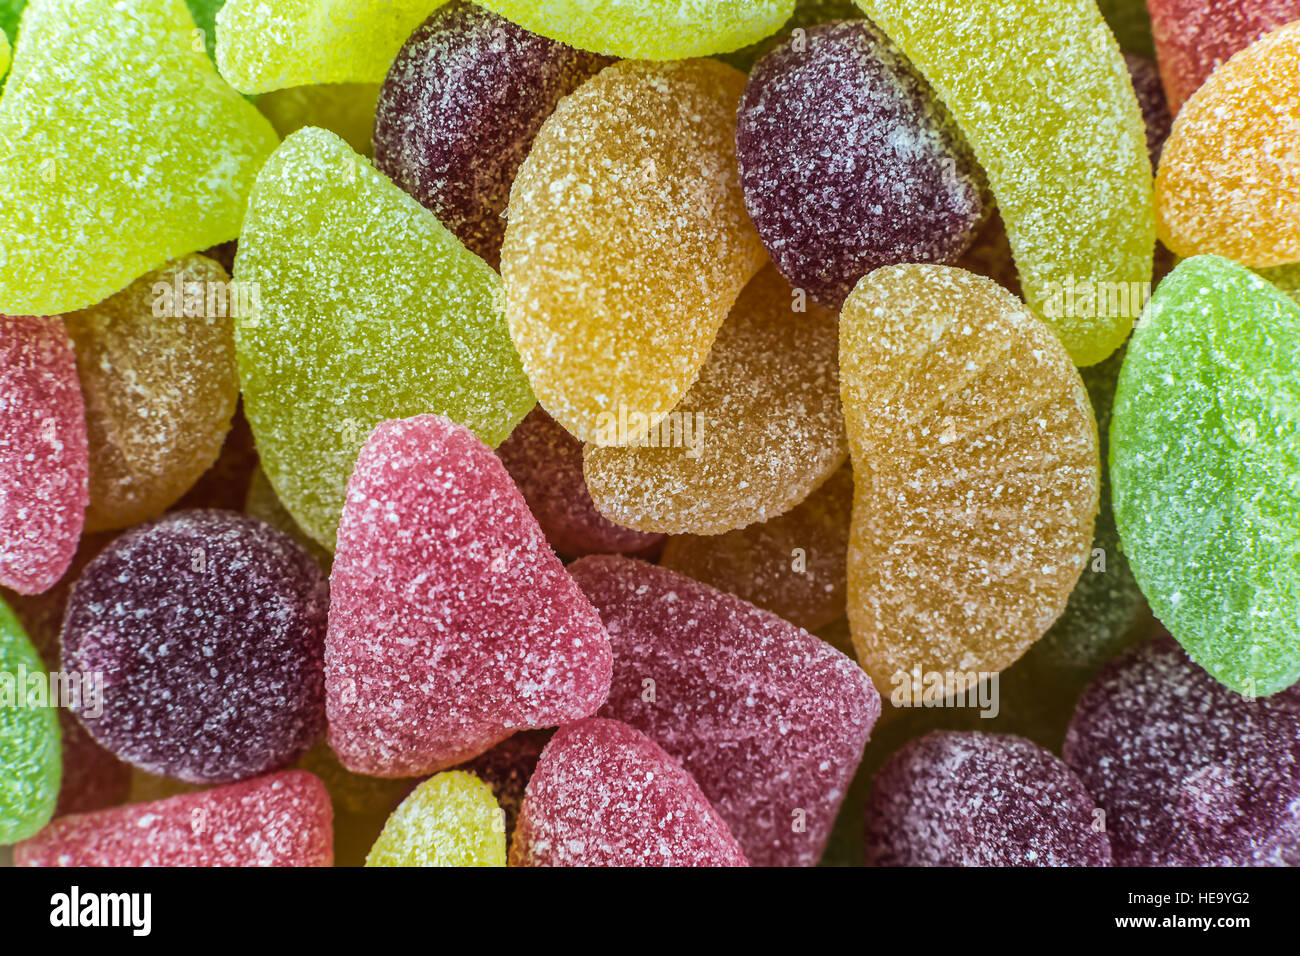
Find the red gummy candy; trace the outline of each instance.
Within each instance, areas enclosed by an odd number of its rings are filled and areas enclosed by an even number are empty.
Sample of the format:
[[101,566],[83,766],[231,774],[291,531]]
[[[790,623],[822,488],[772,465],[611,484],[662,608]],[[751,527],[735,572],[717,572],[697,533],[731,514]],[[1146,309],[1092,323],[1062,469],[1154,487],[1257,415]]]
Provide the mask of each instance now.
[[599,617],[555,556],[517,488],[493,451],[464,428],[440,416],[426,415],[378,425],[362,450],[349,484],[332,573],[326,660],[326,693],[331,745],[347,769],[380,777],[426,775],[471,759],[517,731],[552,726],[593,714],[607,697],[611,670],[609,643]]
[[740,846],[690,775],[658,745],[637,730],[615,721],[595,718],[560,728],[545,748],[529,783],[511,849],[510,864],[516,866],[742,866],[747,863]]
[[690,772],[755,865],[813,865],[818,861],[881,706],[875,687],[857,664],[825,642],[769,612],[675,572],[621,557],[590,557],[574,563],[569,570],[603,618],[615,657],[610,696],[599,715],[624,722],[647,734]]
[[72,344],[61,319],[0,315],[0,584],[22,594],[37,594],[53,586],[63,575],[72,560],[82,531],[88,498],[88,449],[84,407]]
[[53,822],[34,837],[15,846],[14,863],[20,866],[176,867],[181,866],[331,866],[333,861],[332,812],[327,792],[318,778],[304,771],[286,771],[247,781],[159,801],[64,817]]

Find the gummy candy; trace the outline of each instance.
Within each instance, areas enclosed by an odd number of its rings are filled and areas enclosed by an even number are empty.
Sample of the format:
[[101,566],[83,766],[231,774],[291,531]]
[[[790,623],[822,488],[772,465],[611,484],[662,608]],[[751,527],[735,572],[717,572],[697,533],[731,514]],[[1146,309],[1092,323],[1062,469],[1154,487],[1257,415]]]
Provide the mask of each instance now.
[[642,733],[617,721],[592,718],[561,727],[544,749],[527,790],[510,853],[511,866],[746,866],[746,860],[739,845],[691,776],[672,757]]
[[1097,805],[1078,777],[1060,759],[1027,740],[1004,734],[936,732],[910,742],[888,760],[877,776],[866,810],[865,845],[868,866],[1109,866],[1112,853]]
[[1150,281],[1154,233],[1150,173],[1141,117],[1123,59],[1093,0],[936,0],[923,4],[897,0],[860,0],[860,5],[925,76],[958,123],[983,167],[1005,222],[1028,304],[1054,328],[1079,366],[1106,359],[1127,337],[1134,315],[1096,315],[1096,309],[1064,310],[1054,307],[1058,289],[1073,282],[1143,285]]
[[375,112],[381,88],[379,83],[340,83],[295,87],[271,92],[258,97],[257,107],[269,120],[280,137],[285,138],[306,127],[317,127],[327,129],[341,137],[357,154],[368,157],[372,155],[372,141],[375,124]]
[[366,860],[367,867],[461,867],[506,865],[506,840],[503,814],[489,786],[471,774],[458,771],[451,771],[438,774],[420,784],[392,814]]
[[462,766],[462,770],[473,774],[490,786],[504,816],[507,839],[515,831],[527,784],[535,769],[540,755],[551,735],[551,730],[518,732]]
[[1276,28],[1300,18],[1300,0],[1147,0],[1161,74],[1173,113],[1177,114],[1186,102],[1217,68],[1238,52]]
[[747,282],[764,263],[763,247],[747,216],[735,174],[735,115],[745,76],[719,62],[696,60],[674,63],[623,62],[610,66],[562,101],[543,126],[513,185],[501,258],[510,330],[538,399],[550,414],[580,440],[623,445],[642,438],[681,400],[699,372],[721,324]]
[[836,315],[829,310],[805,301],[773,267],[767,267],[745,288],[722,327],[697,380],[678,406],[643,440],[618,447],[587,446],[583,470],[592,499],[600,513],[619,524],[649,532],[718,534],[783,514],[805,499],[842,464],[847,454],[838,388]]
[[310,535],[306,534],[284,507],[261,468],[257,466],[250,481],[244,508],[245,513],[286,533],[313,556],[324,570],[328,570],[332,564],[333,555]]
[[1295,687],[1264,700],[1244,698],[1220,685],[1188,658],[1175,641],[1166,637],[1147,643],[1108,665],[1083,695],[1065,742],[1064,758],[1103,807],[1117,866],[1276,865],[1294,859],[1300,847],[1300,688]]
[[74,349],[62,322],[56,319],[0,315],[0,584],[23,594],[37,594],[53,586],[70,566],[82,530],[87,499],[88,459],[84,402],[77,378]]
[[1268,696],[1300,680],[1300,562],[1296,561],[1300,516],[1300,331],[1300,307],[1245,268],[1214,256],[1189,258],[1161,283],[1132,338],[1119,382],[1111,428],[1110,463],[1115,513],[1126,556],[1155,614],[1195,660],[1221,682],[1242,694]]
[[356,155],[335,135],[313,127],[290,136],[262,170],[252,197],[236,263],[236,280],[260,287],[261,308],[256,321],[237,324],[236,335],[245,409],[257,439],[263,469],[286,507],[306,532],[332,549],[349,478],[359,450],[374,424],[434,410],[467,425],[492,446],[500,443],[534,403],[502,315],[499,278],[491,268],[466,250],[431,214]]
[[665,544],[660,565],[741,598],[811,631],[828,625],[845,615],[846,561],[853,492],[852,470],[845,464],[796,508],[774,519],[720,535],[675,535]]
[[153,802],[60,818],[35,837],[15,847],[15,864],[21,866],[163,866],[328,866],[332,865],[331,809],[325,789],[313,775],[300,771],[286,771],[251,780]]
[[413,30],[446,0],[228,0],[217,15],[216,62],[223,77],[236,89],[246,93],[263,93],[288,87],[336,83],[381,83],[400,47]]
[[748,74],[760,58],[776,46],[792,40],[800,40],[806,37],[808,28],[818,24],[844,20],[861,20],[865,16],[852,0],[795,0],[794,11],[778,33],[733,52],[718,54],[716,58]]
[[291,764],[313,744],[324,729],[322,652],[328,598],[326,581],[315,561],[283,533],[244,515],[212,509],[172,513],[121,535],[86,567],[70,596],[62,637],[64,670],[85,675],[100,675],[98,701],[74,701],[74,709],[95,740],[119,757],[145,770],[192,782],[223,783],[246,778]]
[[1124,53],[1124,59],[1129,71],[1144,122],[1148,151],[1153,169],[1158,168],[1164,145],[1171,130],[1173,119],[1156,64],[1135,54]]
[[841,386],[857,488],[848,558],[849,616],[858,657],[884,696],[892,682],[917,681],[930,672],[961,676],[972,672],[997,673],[1015,661],[1058,617],[1088,558],[1099,500],[1099,464],[1096,427],[1083,383],[1060,342],[1025,306],[990,280],[942,265],[884,267],[864,279],[846,302],[840,324]]
[[611,62],[608,58],[577,50],[529,32],[472,3],[455,0],[434,13],[405,43],[386,79],[375,119],[375,165],[433,213],[475,253],[496,266],[506,226],[503,217],[514,178],[541,126],[560,99]]
[[838,309],[860,278],[879,266],[905,262],[951,262],[969,246],[986,213],[983,176],[959,130],[924,81],[893,44],[872,23],[862,20],[817,26],[766,54],[752,71],[739,109],[737,151],[746,206],[775,264],[790,281],[823,305]]
[[326,673],[330,744],[346,768],[375,776],[418,776],[446,768],[476,756],[517,730],[551,726],[592,714],[607,697],[611,665],[609,643],[597,613],[563,569],[496,455],[466,429],[436,415],[381,423],[364,446],[350,482],[332,574]]
[[218,457],[237,404],[238,389],[229,276],[217,263],[195,254],[146,275],[99,305],[63,317],[76,349],[80,382],[85,401],[90,458],[89,497],[85,526],[90,531],[127,527],[161,514],[184,494]]
[[869,679],[854,662],[803,630],[739,599],[664,569],[622,557],[587,557],[568,569],[599,612],[609,633],[615,660],[609,700],[599,713],[638,728],[658,743],[693,776],[754,865],[810,865],[816,863],[881,705]]
[[1222,65],[1180,111],[1162,156],[1155,189],[1157,233],[1164,244],[1179,255],[1217,254],[1251,266],[1274,266],[1300,261],[1300,151],[1291,148],[1300,120],[1300,22],[1272,32]]
[[674,60],[736,50],[776,32],[790,17],[795,0],[710,0],[704,3],[682,3],[677,0],[482,0],[483,5],[533,32],[584,49],[620,57],[647,60]]
[[0,195],[6,196],[6,265],[0,283],[0,312],[53,315],[97,304],[146,272],[176,258],[236,237],[256,171],[277,144],[269,123],[220,79],[205,53],[192,49],[194,24],[182,0],[38,0],[25,13],[20,52],[0,102],[0,139],[8,156],[0,164]]
[[45,668],[14,613],[0,600],[0,768],[0,844],[14,843],[39,831],[53,815],[60,790],[61,767],[59,722],[56,707],[51,705]]
[[591,499],[583,473],[583,446],[538,405],[515,429],[498,450],[498,455],[520,490],[552,547],[563,557],[575,558],[594,553],[622,553],[645,554],[664,540],[664,536],[621,527],[600,514]]

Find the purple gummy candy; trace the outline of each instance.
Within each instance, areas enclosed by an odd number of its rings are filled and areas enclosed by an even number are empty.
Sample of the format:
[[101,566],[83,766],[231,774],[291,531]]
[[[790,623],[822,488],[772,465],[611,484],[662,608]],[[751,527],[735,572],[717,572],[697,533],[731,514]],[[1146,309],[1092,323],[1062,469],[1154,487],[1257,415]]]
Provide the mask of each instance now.
[[260,521],[233,512],[201,509],[175,512],[123,534],[90,562],[71,593],[62,635],[64,670],[83,675],[102,675],[102,707],[90,696],[74,709],[94,739],[116,756],[148,772],[194,783],[227,783],[289,766],[311,747],[324,731],[323,656],[328,599],[327,582],[315,560],[289,536]]
[[875,687],[856,662],[796,626],[741,599],[665,569],[623,557],[590,557],[571,564],[569,571],[603,618],[615,657],[610,697],[599,713],[644,731],[692,774],[755,865],[812,865],[818,861],[881,706]]
[[552,113],[558,101],[613,60],[538,36],[476,5],[458,0],[439,9],[409,37],[390,70],[379,96],[373,141],[376,166],[439,218],[471,250],[496,267],[505,230],[504,212],[513,180],[543,122]]
[[1224,687],[1190,659],[1174,639],[1162,636],[1107,664],[1081,697],[1064,743],[1064,758],[1104,808],[1117,866],[1273,865],[1296,862],[1300,855],[1300,684],[1267,698],[1250,700]]
[[1111,851],[1097,805],[1082,783],[1059,758],[1031,741],[1015,736],[975,732],[940,731],[912,740],[889,758],[876,776],[866,809],[865,854],[869,866],[1108,866],[1111,861]]
[[925,81],[883,33],[868,21],[846,21],[814,27],[774,48],[756,64],[747,84],[738,115],[737,152],[746,207],[775,265],[795,287],[805,289],[818,303],[838,309],[861,277],[879,267],[905,262],[946,263],[956,260],[972,242],[987,212],[983,176],[965,139]]
[[1153,61],[1132,53],[1124,53],[1123,56],[1129,72],[1145,126],[1147,146],[1153,169],[1158,167],[1164,145],[1171,131],[1173,120],[1157,66]]

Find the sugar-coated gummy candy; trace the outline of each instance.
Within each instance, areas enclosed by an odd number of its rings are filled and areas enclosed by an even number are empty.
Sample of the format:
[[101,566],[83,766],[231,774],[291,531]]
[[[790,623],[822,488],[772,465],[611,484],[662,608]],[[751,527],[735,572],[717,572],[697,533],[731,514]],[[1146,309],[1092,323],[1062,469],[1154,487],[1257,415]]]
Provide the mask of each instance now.
[[795,0],[708,0],[683,4],[677,0],[483,0],[483,5],[531,31],[579,48],[614,56],[644,60],[674,60],[736,50],[776,32],[789,19]]
[[891,757],[876,777],[866,811],[865,849],[868,866],[1108,866],[1113,856],[1097,804],[1078,777],[1059,758],[1028,740],[1001,734],[936,732],[911,741]]
[[1300,512],[1300,307],[1271,285],[1238,264],[1203,255],[1183,262],[1158,288],[1132,338],[1119,382],[1110,434],[1110,466],[1116,518],[1125,553],[1155,615],[1196,661],[1218,680],[1240,693],[1267,697],[1300,680],[1300,562],[1296,560]]
[[851,467],[844,465],[797,507],[777,518],[719,535],[673,535],[664,546],[660,565],[755,604],[812,632],[845,616],[847,550],[854,488]]
[[218,866],[329,867],[333,863],[332,812],[326,791],[317,778],[303,771],[287,771],[164,800],[60,818],[36,836],[15,847],[15,865],[34,867],[214,867]]
[[237,281],[261,288],[258,321],[238,323],[236,336],[245,410],[255,434],[263,468],[284,505],[307,533],[332,549],[349,479],[359,450],[375,424],[431,411],[444,414],[467,426],[491,445],[499,444],[535,403],[503,319],[500,279],[492,269],[466,249],[437,219],[329,132],[311,127],[289,137],[258,176],[234,268]]
[[691,775],[653,740],[633,728],[613,720],[593,718],[560,727],[544,750],[528,786],[510,852],[511,866],[747,866],[740,846]]
[[330,743],[346,768],[377,776],[419,776],[453,766],[476,756],[518,730],[552,726],[593,714],[607,696],[611,669],[609,642],[599,617],[555,556],[509,475],[490,449],[465,429],[440,416],[426,415],[379,425],[363,448],[350,483],[331,578],[326,684]]
[[221,783],[244,779],[291,764],[310,748],[324,730],[323,643],[328,598],[327,583],[317,563],[286,534],[246,516],[214,509],[176,512],[123,534],[89,563],[71,593],[62,635],[63,669],[86,675],[102,675],[99,699],[73,708],[96,741],[125,761],[151,772],[197,783]]
[[371,157],[376,108],[381,88],[380,83],[332,83],[294,87],[263,94],[257,98],[257,108],[268,118],[278,135],[285,138],[306,127],[317,127],[327,129],[341,137],[358,155]]
[[1164,145],[1171,130],[1173,119],[1156,64],[1152,61],[1135,54],[1125,53],[1124,57],[1143,118],[1148,150],[1153,170],[1158,168]]
[[853,0],[795,0],[795,7],[790,17],[779,32],[733,52],[718,54],[716,58],[747,73],[751,71],[757,61],[765,54],[778,45],[805,36],[809,27],[834,21],[863,19],[864,15]]
[[719,328],[744,287],[764,263],[763,248],[746,212],[735,172],[736,110],[745,80],[742,73],[712,60],[672,63],[623,62],[610,66],[562,101],[543,126],[513,185],[501,261],[510,330],[538,399],[550,414],[580,440],[625,445],[646,435],[684,396],[702,367]]
[[535,769],[542,750],[550,739],[551,731],[539,730],[516,733],[458,768],[479,778],[490,787],[503,813],[507,840],[513,834],[525,794],[526,786]]
[[776,266],[794,284],[828,307],[839,308],[858,280],[877,267],[904,262],[953,262],[970,244],[986,212],[983,177],[963,136],[925,81],[887,37],[867,20],[819,25],[774,48],[758,62],[748,80],[738,117],[737,153],[746,206]]
[[1247,866],[1293,864],[1300,858],[1300,688],[1294,687],[1266,699],[1245,698],[1224,687],[1191,660],[1174,640],[1164,637],[1148,642],[1108,665],[1081,697],[1065,742],[1064,757],[1103,808],[1117,866]]
[[52,707],[48,697],[48,684],[38,691],[46,677],[45,667],[18,619],[4,601],[0,600],[0,764],[5,770],[0,776],[0,845],[14,843],[39,831],[53,816],[59,796],[62,764],[57,700]]
[[76,310],[100,302],[146,272],[179,257],[237,237],[254,175],[278,142],[269,123],[219,77],[205,53],[193,47],[193,21],[182,0],[36,0],[25,13],[20,52],[0,100],[0,142],[7,143],[7,156],[0,164],[0,194],[6,195],[6,266],[0,279],[0,312],[48,315]]
[[233,330],[238,303],[232,308],[230,277],[218,263],[194,254],[147,274],[102,303],[63,317],[76,349],[80,383],[85,402],[90,459],[89,496],[85,525],[90,532],[126,527],[159,515],[178,500],[217,459],[236,408],[239,393]]
[[643,554],[656,548],[664,539],[664,535],[633,530],[616,524],[600,514],[592,500],[583,472],[583,445],[538,405],[515,429],[498,450],[498,455],[520,490],[551,545],[562,557],[575,558],[597,553],[622,553]]
[[274,489],[259,466],[253,471],[243,509],[245,513],[286,533],[310,553],[324,569],[328,570],[331,565],[333,556],[331,552],[304,531],[300,527],[280,501]]
[[1172,111],[1176,114],[1219,66],[1267,33],[1292,21],[1300,20],[1300,0],[1147,0],[1160,70]]
[[69,567],[82,532],[88,496],[88,449],[84,402],[77,376],[75,353],[64,324],[57,318],[0,315],[0,576],[0,585],[23,594],[36,594],[51,588]]
[[845,305],[840,324],[841,385],[856,488],[848,561],[848,611],[859,659],[883,694],[906,674],[916,683],[927,673],[997,672],[1013,663],[1060,615],[1089,555],[1099,500],[1098,436],[1086,389],[1059,339],[1018,300],[990,280],[949,266],[911,265],[882,268],[861,281]]
[[810,302],[769,265],[746,286],[720,331],[697,379],[680,403],[642,439],[621,444],[589,444],[584,453],[584,475],[597,511],[617,523],[647,532],[719,534],[783,514],[805,499],[843,463],[847,453],[838,388],[837,345],[838,328],[835,313]]
[[438,10],[411,35],[397,57],[384,84],[375,119],[375,158],[377,167],[428,208],[475,253],[496,266],[506,226],[503,216],[514,179],[539,129],[560,99],[611,62],[608,58],[575,49],[526,30],[473,3],[455,0]]
[[1124,341],[1131,328],[1133,315],[1096,315],[1097,309],[1063,309],[1055,301],[1059,289],[1070,282],[1144,284],[1150,281],[1154,238],[1150,171],[1142,120],[1123,59],[1093,0],[945,0],[920,4],[904,0],[859,0],[869,17],[891,37],[932,85],[963,131],[984,170],[1006,225],[1027,302],[1058,333],[1077,365],[1089,365],[1104,359]]
[[236,89],[245,93],[262,93],[289,87],[337,83],[381,83],[400,47],[415,28],[446,0],[228,0],[217,15],[216,61],[222,76]]
[[576,561],[568,570],[600,613],[610,636],[615,661],[609,699],[599,714],[640,729],[683,765],[712,803],[753,865],[813,865],[819,859],[840,803],[856,769],[881,704],[875,688],[855,662],[804,630],[740,599],[668,570],[627,558],[600,556]]
[[450,771],[437,774],[419,785],[390,816],[366,860],[367,867],[481,867],[506,865],[506,841],[504,815],[489,785],[471,774],[460,771]]
[[1179,255],[1215,254],[1252,266],[1276,266],[1300,261],[1300,151],[1290,147],[1300,126],[1300,22],[1273,31],[1230,59],[1191,97],[1177,117],[1163,153],[1155,187],[1157,233],[1164,244]]

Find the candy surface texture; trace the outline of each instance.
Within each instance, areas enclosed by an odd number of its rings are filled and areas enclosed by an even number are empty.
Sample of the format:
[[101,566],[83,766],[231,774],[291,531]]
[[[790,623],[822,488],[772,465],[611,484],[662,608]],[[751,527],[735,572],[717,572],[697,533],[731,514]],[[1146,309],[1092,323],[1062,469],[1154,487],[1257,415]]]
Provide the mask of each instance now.
[[471,774],[453,771],[438,774],[421,784],[392,814],[366,860],[369,867],[419,866],[423,867],[506,866],[506,848],[504,816],[489,786]]

